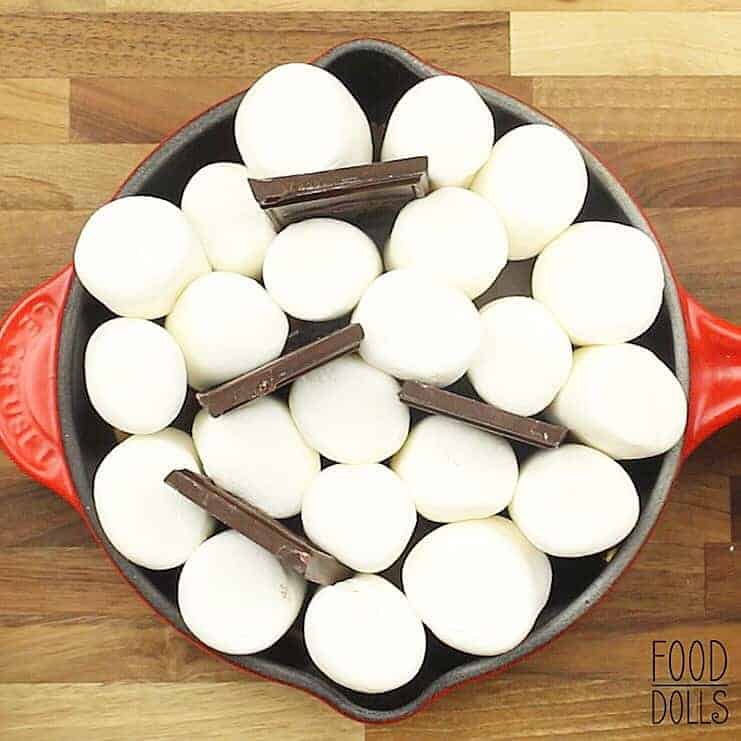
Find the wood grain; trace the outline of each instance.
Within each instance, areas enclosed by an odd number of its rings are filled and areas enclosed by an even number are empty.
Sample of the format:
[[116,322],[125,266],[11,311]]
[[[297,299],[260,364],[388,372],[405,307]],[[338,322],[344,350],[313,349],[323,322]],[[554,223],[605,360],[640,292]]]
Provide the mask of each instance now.
[[715,543],[706,543],[705,548],[706,578],[705,592],[706,610],[708,616],[730,619],[741,619],[741,544]]
[[214,686],[210,683],[9,684],[0,686],[0,707],[5,711],[3,741],[26,741],[50,737],[57,741],[76,741],[88,737],[101,741],[117,739],[134,739],[138,741],[210,739],[233,741],[247,737],[252,741],[355,741],[363,738],[363,726],[341,716],[302,693],[271,683],[238,681]]
[[[245,80],[253,79],[275,63],[290,61],[308,61],[347,39],[362,36],[382,37],[408,47],[433,64],[444,63],[464,75],[509,73],[509,52],[507,14],[499,13],[337,13],[328,17],[321,14],[302,13],[290,14],[239,13],[178,15],[174,14],[80,14],[0,16],[0,47],[3,51],[3,74],[16,77],[182,77],[237,76]],[[472,45],[478,53],[471,54]]]
[[741,206],[741,142],[729,142],[655,141],[648,139],[641,141],[593,141],[588,143],[617,176],[635,199],[645,208],[699,206],[715,207],[730,206]]
[[107,201],[127,175],[152,149],[151,145],[131,144],[106,145],[90,144],[69,145],[12,145],[0,146],[0,209],[19,210],[54,210],[95,208]]
[[704,140],[739,141],[741,137],[738,122],[741,117],[741,77],[607,77],[603,78],[581,77],[541,77],[533,81],[533,103],[550,115],[571,132],[586,139],[606,141],[641,140],[649,137],[652,141],[673,140]]
[[0,79],[0,144],[9,143],[50,143],[67,141],[68,136],[69,81],[65,79]]
[[741,74],[741,13],[725,12],[686,13],[682,12],[513,12],[510,17],[511,55],[511,70],[514,75],[736,75]]
[[[119,11],[141,11],[164,10],[182,12],[229,12],[241,10],[259,10],[265,12],[346,10],[349,3],[339,0],[237,0],[106,0],[107,9]],[[564,11],[565,4],[563,0],[355,0],[352,4],[357,11],[486,11],[547,10]],[[568,0],[569,11],[582,10],[740,10],[739,0]],[[66,0],[46,0],[62,5]],[[21,4],[32,0],[12,0]]]
[[[157,141],[202,109],[247,86],[266,69],[280,62],[308,60],[332,46],[360,35],[396,41],[428,61],[534,103],[586,141],[609,164],[646,210],[682,283],[713,311],[741,324],[741,0],[353,0],[35,0],[0,0],[0,313],[70,259],[79,228]],[[726,726],[702,730],[720,737],[741,738],[741,583],[737,524],[732,531],[731,480],[741,481],[741,422],[715,434],[691,456],[674,486],[658,524],[636,560],[607,597],[551,645],[502,674],[458,688],[407,722],[364,729],[300,692],[247,676],[194,647],[152,614],[101,553],[73,509],[20,473],[8,459],[0,458],[0,738],[13,740],[250,739],[408,740],[579,738],[584,739],[697,738],[696,726],[650,725],[651,641],[722,639],[730,654],[730,718]]]

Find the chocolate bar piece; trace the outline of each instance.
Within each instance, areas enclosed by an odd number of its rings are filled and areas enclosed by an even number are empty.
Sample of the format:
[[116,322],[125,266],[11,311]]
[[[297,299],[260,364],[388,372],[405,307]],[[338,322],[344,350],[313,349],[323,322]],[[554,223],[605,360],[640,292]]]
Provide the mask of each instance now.
[[278,229],[291,223],[308,218],[325,217],[337,218],[355,216],[379,209],[392,207],[398,210],[411,200],[426,195],[429,191],[426,157],[414,157],[392,161],[373,163],[313,173],[287,176],[265,179],[248,179],[254,195],[261,208],[266,211]]
[[518,415],[503,411],[489,404],[443,390],[433,386],[413,381],[405,381],[399,394],[399,398],[408,405],[424,411],[441,414],[460,420],[487,431],[541,448],[556,448],[563,442],[568,432],[565,427]]
[[233,494],[223,489],[206,477],[189,470],[176,470],[169,473],[165,479],[167,484],[205,510],[215,518],[244,535],[276,556],[284,564],[310,581],[323,585],[329,585],[353,576],[353,572],[329,554],[317,548],[308,541],[290,530],[281,523]]
[[201,406],[208,410],[211,416],[216,417],[236,407],[268,394],[289,383],[298,377],[340,356],[356,350],[364,337],[362,327],[358,324],[351,324],[345,327],[214,388],[205,392],[198,393],[196,397]]

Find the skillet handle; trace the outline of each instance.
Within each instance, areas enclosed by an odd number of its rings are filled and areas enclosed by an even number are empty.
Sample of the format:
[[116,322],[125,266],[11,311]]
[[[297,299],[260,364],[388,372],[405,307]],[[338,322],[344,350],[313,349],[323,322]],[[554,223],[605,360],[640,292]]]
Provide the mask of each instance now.
[[74,487],[64,453],[57,401],[57,363],[59,339],[65,301],[73,276],[73,266],[69,266],[22,298],[10,311],[0,325],[0,445],[14,462],[25,472],[42,484],[53,490],[82,514],[82,507]]
[[687,335],[690,367],[690,385],[688,419],[682,456],[683,461],[708,437],[722,427],[741,417],[741,327],[732,324],[712,314],[679,284],[678,291],[683,311]]

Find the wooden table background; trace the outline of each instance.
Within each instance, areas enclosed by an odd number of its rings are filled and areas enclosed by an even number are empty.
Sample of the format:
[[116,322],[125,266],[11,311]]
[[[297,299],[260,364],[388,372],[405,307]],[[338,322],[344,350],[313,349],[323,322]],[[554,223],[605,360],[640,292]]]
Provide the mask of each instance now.
[[[397,41],[431,62],[510,91],[551,114],[602,154],[647,210],[682,281],[711,309],[741,324],[741,0],[431,0],[356,0],[352,13],[338,0],[105,0],[0,0],[0,310],[69,261],[76,234],[88,215],[163,135],[208,105],[240,89],[275,63],[307,59],[344,40],[365,35]],[[0,462],[0,739],[323,739],[389,741],[454,738],[505,739],[547,736],[627,738],[657,735],[691,738],[710,731],[741,738],[741,705],[737,685],[730,688],[730,720],[723,728],[650,727],[649,692],[652,639],[721,639],[729,649],[731,682],[741,666],[741,565],[732,541],[741,542],[741,486],[733,510],[729,493],[735,475],[741,474],[741,425],[720,432],[690,459],[676,484],[662,520],[636,562],[612,593],[563,637],[503,675],[457,689],[414,718],[396,725],[363,728],[301,692],[247,677],[194,649],[150,613],[97,552],[72,509],[19,473],[4,457]]]

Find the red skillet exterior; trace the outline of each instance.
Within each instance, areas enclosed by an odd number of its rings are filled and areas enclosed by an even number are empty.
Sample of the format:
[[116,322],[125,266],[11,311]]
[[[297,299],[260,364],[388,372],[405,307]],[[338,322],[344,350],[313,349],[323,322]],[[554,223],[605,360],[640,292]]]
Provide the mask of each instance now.
[[[57,363],[61,327],[67,296],[74,276],[71,264],[19,301],[8,313],[0,328],[0,444],[23,471],[55,492],[73,506],[89,525],[74,487],[65,456],[57,402]],[[741,416],[741,329],[715,316],[699,304],[675,279],[684,318],[690,363],[689,415],[682,451],[682,461],[710,434]],[[188,635],[183,634],[199,647],[214,653]]]

